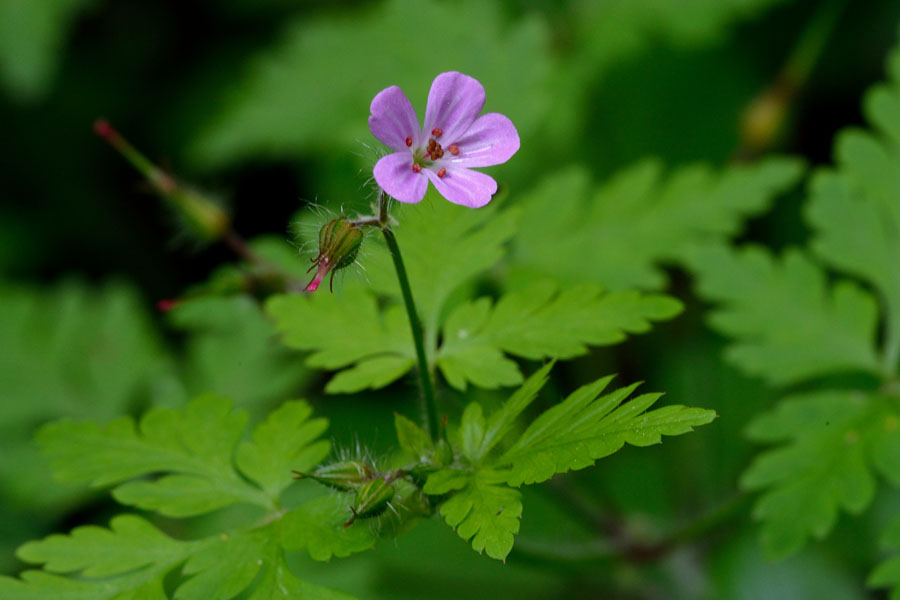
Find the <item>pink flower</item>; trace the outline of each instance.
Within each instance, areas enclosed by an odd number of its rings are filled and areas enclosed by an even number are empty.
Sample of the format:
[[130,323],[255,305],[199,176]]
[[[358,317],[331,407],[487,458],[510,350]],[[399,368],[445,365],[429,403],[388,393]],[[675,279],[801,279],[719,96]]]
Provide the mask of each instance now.
[[429,93],[423,128],[419,128],[418,118],[410,102],[399,87],[391,86],[378,93],[371,103],[369,124],[372,134],[396,152],[380,158],[374,168],[374,179],[386,193],[401,202],[416,203],[422,200],[430,180],[445,198],[454,203],[474,208],[485,206],[498,188],[494,178],[470,168],[491,166],[506,162],[520,147],[518,134],[510,119],[500,113],[490,113],[479,116],[485,101],[485,88],[475,79],[458,72],[444,72],[435,77]]

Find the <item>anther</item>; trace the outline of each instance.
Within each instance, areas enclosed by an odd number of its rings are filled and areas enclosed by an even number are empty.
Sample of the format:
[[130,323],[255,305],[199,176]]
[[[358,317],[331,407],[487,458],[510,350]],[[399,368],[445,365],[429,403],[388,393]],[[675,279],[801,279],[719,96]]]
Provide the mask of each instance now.
[[437,173],[437,175],[439,178],[443,178],[446,174],[446,168],[441,167]]
[[406,136],[405,142],[407,146],[407,147],[411,147],[412,145],[413,140],[412,139],[409,135],[407,138]]
[[448,146],[448,150],[455,156],[459,154],[459,149],[457,145],[458,144],[450,144],[452,145]]
[[432,135],[436,137],[440,137],[441,136],[443,132],[442,129],[438,128],[434,128],[431,133],[432,133]]
[[417,164],[413,163],[412,168],[413,171],[417,173],[421,172],[421,166],[420,166]]

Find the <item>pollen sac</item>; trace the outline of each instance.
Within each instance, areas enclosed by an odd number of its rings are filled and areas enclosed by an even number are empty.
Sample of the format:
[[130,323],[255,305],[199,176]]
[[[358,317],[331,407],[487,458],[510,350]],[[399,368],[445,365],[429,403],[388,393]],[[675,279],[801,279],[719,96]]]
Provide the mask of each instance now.
[[377,477],[364,483],[358,488],[354,502],[350,509],[353,515],[343,526],[349,527],[355,520],[376,517],[385,512],[390,501],[394,498],[396,491],[393,482],[384,477]]
[[310,473],[305,473],[294,471],[297,479],[309,478],[329,487],[342,491],[350,491],[357,490],[376,475],[371,466],[361,461],[349,460],[323,466]]

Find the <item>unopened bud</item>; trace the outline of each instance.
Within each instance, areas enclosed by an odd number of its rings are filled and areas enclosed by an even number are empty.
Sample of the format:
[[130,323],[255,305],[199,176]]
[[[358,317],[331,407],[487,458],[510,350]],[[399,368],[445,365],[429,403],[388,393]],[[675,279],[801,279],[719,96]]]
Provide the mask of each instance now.
[[361,519],[379,516],[387,509],[389,503],[394,497],[396,491],[391,477],[385,476],[370,480],[359,487],[353,505],[349,508],[353,514],[343,527],[348,527],[354,523],[357,518]]
[[296,479],[308,478],[338,490],[345,491],[355,490],[373,478],[375,474],[370,465],[360,461],[352,461],[339,462],[323,466],[310,473],[294,471]]
[[306,291],[312,292],[316,291],[325,275],[332,273],[329,286],[332,291],[334,272],[352,264],[356,258],[363,238],[363,232],[361,227],[343,216],[329,222],[323,226],[319,233],[319,247],[317,257],[312,260],[313,264],[310,270],[316,268],[316,273],[313,279],[306,287]]

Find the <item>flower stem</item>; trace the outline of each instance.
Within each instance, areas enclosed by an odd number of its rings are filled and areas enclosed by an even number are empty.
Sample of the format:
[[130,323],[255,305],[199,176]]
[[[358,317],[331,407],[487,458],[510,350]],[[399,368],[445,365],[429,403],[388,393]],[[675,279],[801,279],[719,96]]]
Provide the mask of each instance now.
[[391,254],[397,274],[408,316],[416,350],[419,376],[421,381],[422,389],[423,408],[430,437],[435,442],[438,438],[438,419],[433,387],[426,357],[422,327],[416,310],[403,260],[394,234],[390,227],[384,226],[382,231]]

